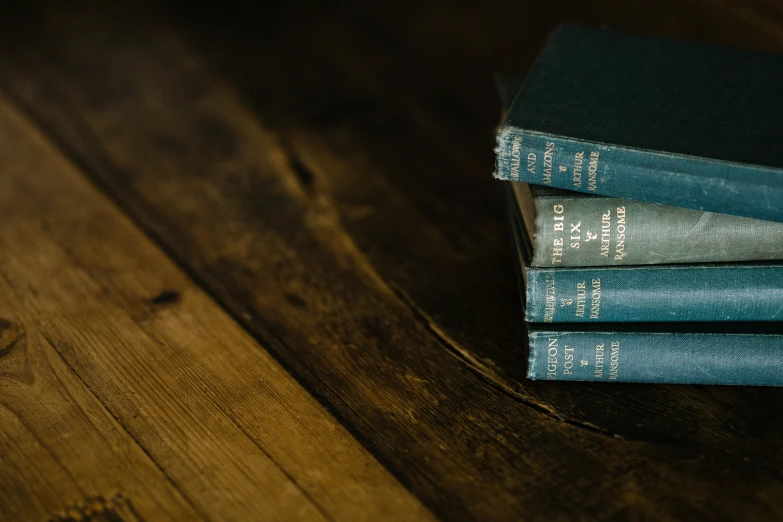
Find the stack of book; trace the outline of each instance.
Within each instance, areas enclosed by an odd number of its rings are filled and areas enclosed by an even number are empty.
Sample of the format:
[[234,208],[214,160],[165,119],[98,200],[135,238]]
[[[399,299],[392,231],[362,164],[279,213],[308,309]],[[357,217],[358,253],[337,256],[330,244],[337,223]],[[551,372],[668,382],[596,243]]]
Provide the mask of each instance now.
[[502,76],[497,83],[508,110],[497,136],[495,178],[505,180],[528,331],[529,379],[629,382],[783,385],[783,74],[783,57],[630,35],[581,27],[562,27],[550,39],[527,76]]

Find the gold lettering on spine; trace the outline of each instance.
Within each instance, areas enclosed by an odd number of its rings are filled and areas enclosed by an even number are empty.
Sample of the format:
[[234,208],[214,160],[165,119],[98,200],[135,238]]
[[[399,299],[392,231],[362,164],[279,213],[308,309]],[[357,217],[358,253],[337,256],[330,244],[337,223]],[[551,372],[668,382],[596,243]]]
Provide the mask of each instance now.
[[522,142],[522,138],[518,136],[515,136],[512,143],[511,158],[511,180],[519,180],[520,175],[521,155]]
[[609,360],[609,380],[617,380],[618,376],[619,365],[620,341],[611,341],[611,350]]
[[576,303],[575,314],[577,317],[584,318],[586,305],[586,298],[587,294],[586,285],[586,281],[578,282],[577,284]]
[[562,261],[563,250],[564,242],[563,238],[554,238],[553,243],[552,264],[560,264]]
[[546,380],[555,380],[557,377],[558,353],[558,337],[548,337],[547,360],[547,373]]
[[547,273],[545,278],[546,286],[545,307],[544,322],[553,322],[553,317],[555,309],[556,295],[555,279],[553,273]]
[[590,153],[588,165],[588,190],[593,192],[597,190],[597,179],[598,165],[600,154],[599,152],[594,151]]
[[572,371],[574,363],[574,348],[568,345],[563,346],[563,375],[573,375]]
[[571,223],[570,226],[571,230],[570,234],[570,248],[575,249],[579,249],[581,242],[581,221],[575,224]]
[[595,360],[594,375],[596,379],[603,379],[604,359],[604,344],[602,343],[595,346]]
[[537,158],[535,153],[532,152],[528,154],[527,159],[527,171],[531,173],[534,177],[536,174],[536,160]]
[[554,231],[564,231],[564,208],[562,204],[557,204],[553,206],[554,216],[553,221],[554,219]]
[[601,236],[600,255],[604,257],[609,257],[610,250],[611,236],[611,210],[609,210],[602,215]]
[[[564,207],[560,204],[555,204],[553,207],[554,216],[553,217],[553,228],[555,232],[564,232]],[[553,265],[560,264],[562,261],[564,242],[563,237],[556,237],[553,239],[552,262]]]
[[591,302],[590,313],[590,319],[598,319],[600,313],[601,291],[601,282],[600,277],[592,280]]
[[616,214],[617,219],[616,230],[616,242],[614,259],[619,261],[623,259],[627,253],[625,247],[626,234],[627,230],[626,223],[626,208],[624,207],[616,207]]
[[543,175],[543,183],[547,185],[551,185],[552,181],[552,169],[554,150],[555,144],[552,142],[546,142],[545,147],[544,158],[543,162],[544,166]]
[[582,173],[584,158],[584,151],[575,154],[573,167],[572,174],[573,186],[576,188],[582,188]]

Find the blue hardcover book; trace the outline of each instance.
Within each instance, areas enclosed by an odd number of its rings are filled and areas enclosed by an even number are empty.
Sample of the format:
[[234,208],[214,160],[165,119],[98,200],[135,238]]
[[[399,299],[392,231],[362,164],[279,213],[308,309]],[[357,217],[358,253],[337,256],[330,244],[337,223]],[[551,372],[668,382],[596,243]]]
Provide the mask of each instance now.
[[[613,266],[659,264],[681,264],[756,261],[783,261],[783,223],[683,208],[533,185],[519,182],[511,184],[524,212],[523,219],[531,252],[530,267]],[[496,74],[496,85],[505,113],[523,84],[524,76],[519,74]]]
[[529,330],[528,378],[536,380],[564,380],[587,381],[779,386],[783,385],[783,335],[750,323],[741,331],[722,331],[719,324],[703,330],[679,331],[652,329],[641,331],[626,331],[609,324],[600,330],[556,329]]
[[[772,322],[760,323],[725,322],[721,323],[571,324],[528,324],[528,378],[535,380],[567,380],[580,381],[783,386],[783,323]],[[521,296],[525,296],[526,278],[524,263],[529,256],[510,190],[509,195],[512,237],[518,258],[516,264]]]
[[560,28],[547,43],[516,96],[497,137],[495,177],[581,192],[783,222],[783,56],[630,35],[601,29],[568,26]]
[[783,321],[783,264],[738,264],[662,265],[612,267],[585,267],[573,268],[531,267],[532,244],[525,214],[531,203],[509,184],[508,188],[510,211],[516,238],[522,252],[520,260],[524,277],[525,315],[527,321],[546,323],[647,322],[774,321]]

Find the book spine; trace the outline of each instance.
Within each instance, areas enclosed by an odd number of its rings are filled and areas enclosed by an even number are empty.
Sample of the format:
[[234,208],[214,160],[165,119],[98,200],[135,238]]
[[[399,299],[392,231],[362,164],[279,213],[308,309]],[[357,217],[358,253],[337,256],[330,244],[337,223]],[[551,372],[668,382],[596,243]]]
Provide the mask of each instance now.
[[534,196],[535,216],[535,245],[532,265],[541,267],[552,266],[600,266],[781,260],[783,256],[783,223],[767,221],[608,197],[559,196]]
[[531,322],[609,322],[734,321],[783,321],[783,265],[674,265],[674,266],[574,268],[526,268],[527,281],[526,296],[526,319]]
[[582,381],[668,383],[783,386],[783,335],[610,332],[583,332],[531,331],[529,335],[529,353],[528,378],[538,380],[565,380]]
[[497,136],[495,178],[518,181],[587,193],[645,201],[673,206],[730,214],[772,221],[783,221],[783,185],[780,181],[782,173],[780,169],[644,150],[640,150],[527,131],[513,126],[504,126]]

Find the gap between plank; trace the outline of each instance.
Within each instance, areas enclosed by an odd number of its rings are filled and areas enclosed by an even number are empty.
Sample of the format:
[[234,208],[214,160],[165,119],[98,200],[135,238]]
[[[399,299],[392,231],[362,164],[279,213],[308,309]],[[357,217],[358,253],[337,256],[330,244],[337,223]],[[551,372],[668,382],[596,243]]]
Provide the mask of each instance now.
[[205,522],[212,520],[196,506],[176,481],[166,473],[156,460],[132,433],[95,393],[91,387],[86,383],[75,369],[60,352],[55,341],[48,336],[43,330],[38,330],[40,334],[76,379],[80,382],[93,398],[104,410],[125,432],[132,441],[139,447],[142,452],[159,471],[179,494],[191,509]]
[[[381,453],[376,451],[370,440],[353,425],[358,421],[372,431],[378,431],[347,403],[302,360],[274,330],[231,298],[231,293],[225,289],[219,280],[197,272],[171,249],[152,224],[155,220],[143,219],[139,216],[156,216],[155,209],[136,203],[142,200],[131,187],[120,188],[111,181],[111,176],[103,173],[114,171],[115,167],[103,152],[98,140],[73,106],[63,95],[60,99],[62,108],[68,111],[72,122],[76,124],[80,140],[93,142],[84,147],[90,157],[85,156],[79,149],[73,146],[6,85],[0,76],[0,91],[14,104],[14,108],[35,124],[42,135],[71,162],[90,184],[121,210],[124,216],[166,256],[194,285],[200,289],[266,352],[291,375],[298,384],[321,406],[408,492],[422,503],[431,514],[436,514],[438,506],[429,504],[417,495],[404,474],[400,474],[388,459]],[[334,403],[340,403],[355,416],[349,419]],[[305,380],[303,376],[308,376],[320,384],[320,392],[318,387]],[[124,199],[118,195],[123,192],[132,196]],[[152,458],[145,448],[139,444],[146,456]],[[286,359],[280,352],[290,353],[290,359]],[[162,471],[157,462],[153,461],[156,467]],[[109,412],[112,417],[119,423],[118,419]],[[182,493],[179,487],[175,484],[177,491]],[[195,510],[201,517],[205,514]],[[278,467],[287,476],[288,472]],[[91,394],[96,397],[92,390],[88,388]],[[313,504],[321,512],[320,506]],[[136,438],[129,434],[137,444]],[[120,424],[127,433],[127,428]]]

